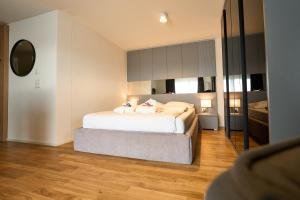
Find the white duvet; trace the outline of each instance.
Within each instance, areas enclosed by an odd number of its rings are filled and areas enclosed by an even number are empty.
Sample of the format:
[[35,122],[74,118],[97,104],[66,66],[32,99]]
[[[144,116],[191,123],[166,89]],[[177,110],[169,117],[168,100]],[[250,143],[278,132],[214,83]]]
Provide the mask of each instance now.
[[171,109],[156,113],[143,114],[134,112],[135,113],[124,113],[122,114],[111,111],[95,113],[89,114],[84,116],[83,121],[83,128],[98,129],[118,130],[131,131],[151,132],[170,133],[177,133],[181,134],[185,132],[189,125],[195,114],[195,110],[193,108],[186,111],[182,112],[178,110],[171,110]]

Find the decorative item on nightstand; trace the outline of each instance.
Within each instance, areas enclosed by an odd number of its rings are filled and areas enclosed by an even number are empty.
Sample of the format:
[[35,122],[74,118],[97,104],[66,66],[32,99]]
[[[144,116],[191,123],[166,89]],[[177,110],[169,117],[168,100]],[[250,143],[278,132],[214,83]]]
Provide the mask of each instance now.
[[230,108],[233,108],[233,113],[239,113],[240,103],[240,99],[230,99]]
[[201,99],[201,110],[204,114],[205,113],[209,110],[207,109],[212,107],[211,102],[211,100],[209,99]]

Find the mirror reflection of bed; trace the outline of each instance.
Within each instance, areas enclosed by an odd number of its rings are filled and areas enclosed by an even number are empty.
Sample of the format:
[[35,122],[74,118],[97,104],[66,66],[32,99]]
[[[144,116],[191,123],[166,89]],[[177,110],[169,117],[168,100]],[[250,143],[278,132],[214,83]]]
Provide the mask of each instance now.
[[264,101],[260,101],[252,103],[249,103],[248,108],[248,121],[249,135],[254,141],[260,145],[268,144],[269,142],[269,135],[268,114],[268,103],[265,99]]
[[[268,104],[267,100],[261,100],[263,101],[257,100],[259,101],[252,101],[248,105],[248,120],[249,142],[249,149],[253,149],[262,145],[269,144],[269,136],[268,113]],[[238,153],[242,153],[244,150],[244,133],[242,129],[243,129],[242,120],[243,115],[240,113],[235,113],[230,115],[241,122],[238,123],[233,125],[231,131],[231,141],[235,144],[235,148]],[[237,124],[240,124],[241,127],[238,127]]]
[[244,127],[244,119],[242,99],[242,92],[231,92],[230,95],[230,139],[235,149],[238,153],[242,153],[244,151],[245,143],[245,139],[249,140],[249,150],[269,143],[268,116],[268,109],[267,92],[264,90],[256,90],[247,92],[248,100],[248,134],[248,138],[244,138],[245,134]]

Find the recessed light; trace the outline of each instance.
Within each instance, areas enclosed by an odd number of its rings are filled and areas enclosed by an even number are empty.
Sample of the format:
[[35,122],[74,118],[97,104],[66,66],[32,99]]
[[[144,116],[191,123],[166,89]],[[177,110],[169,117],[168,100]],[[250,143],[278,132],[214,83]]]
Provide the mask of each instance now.
[[168,15],[166,12],[162,12],[164,13],[161,13],[160,18],[160,23],[164,24],[167,23],[168,19],[168,17],[167,19]]

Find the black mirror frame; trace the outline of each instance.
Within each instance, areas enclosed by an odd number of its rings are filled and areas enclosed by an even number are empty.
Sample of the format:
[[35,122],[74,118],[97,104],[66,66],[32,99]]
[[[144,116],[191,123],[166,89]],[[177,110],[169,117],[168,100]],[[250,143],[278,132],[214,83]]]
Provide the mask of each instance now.
[[[32,69],[33,70],[36,58],[36,52],[34,47],[32,43],[29,41],[25,39],[20,39],[22,40],[17,41],[14,45],[10,53],[10,65],[12,70],[15,75],[20,77],[24,77],[31,73]],[[24,41],[29,43],[31,46],[33,50],[33,60],[30,71],[26,74],[24,75],[20,75],[17,73],[16,72],[13,66],[13,56],[12,56],[19,43],[24,42]]]

